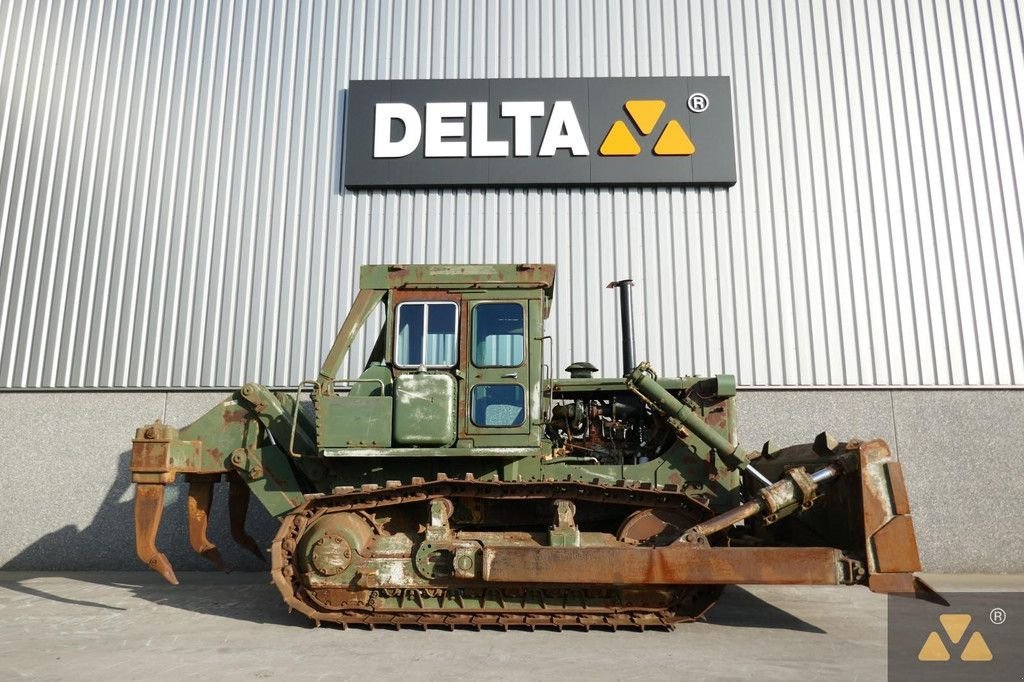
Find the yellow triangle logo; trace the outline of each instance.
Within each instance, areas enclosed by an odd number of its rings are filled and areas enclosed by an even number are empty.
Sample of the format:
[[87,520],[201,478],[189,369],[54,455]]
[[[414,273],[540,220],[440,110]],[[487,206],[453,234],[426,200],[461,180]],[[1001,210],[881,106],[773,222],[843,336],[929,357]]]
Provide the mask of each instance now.
[[939,620],[950,640],[954,644],[958,644],[971,621],[971,616],[968,614],[944,614],[939,616]]
[[678,121],[672,118],[669,122],[659,138],[654,148],[655,155],[691,155],[696,151],[695,146]]
[[652,132],[656,123],[664,110],[666,105],[664,101],[660,100],[630,100],[626,102],[625,107],[631,118],[642,134],[646,136]]
[[637,142],[629,131],[625,123],[620,120],[616,120],[599,148],[599,153],[603,156],[634,156],[639,154],[641,150]]
[[968,641],[960,657],[961,661],[991,661],[993,657],[992,653],[980,632],[974,632]]
[[918,655],[918,661],[948,661],[950,657],[937,632],[932,631],[927,638]]
[[[969,638],[960,655],[960,661],[976,661],[983,662],[993,660],[993,655],[981,633],[975,630]],[[970,624],[972,619],[969,614],[944,614],[939,616],[940,622],[951,643],[955,645],[961,641]],[[950,661],[950,655],[938,632],[932,631],[928,636],[918,655],[918,661]]]

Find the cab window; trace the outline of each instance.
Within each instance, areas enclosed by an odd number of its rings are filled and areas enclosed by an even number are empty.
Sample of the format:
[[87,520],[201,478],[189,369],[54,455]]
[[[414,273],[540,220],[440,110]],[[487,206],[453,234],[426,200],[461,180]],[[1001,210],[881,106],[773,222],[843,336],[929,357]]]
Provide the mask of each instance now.
[[524,308],[518,303],[495,302],[477,304],[473,309],[473,337],[472,356],[473,364],[478,367],[515,367],[523,364],[524,354]]
[[520,426],[523,422],[525,414],[525,390],[520,384],[480,384],[472,388],[471,409],[471,419],[475,425],[487,427],[511,427]]
[[415,367],[444,368],[455,366],[457,358],[457,326],[458,306],[454,301],[443,302],[408,302],[399,304],[397,308],[397,316],[395,350],[395,364],[400,367],[411,368]]

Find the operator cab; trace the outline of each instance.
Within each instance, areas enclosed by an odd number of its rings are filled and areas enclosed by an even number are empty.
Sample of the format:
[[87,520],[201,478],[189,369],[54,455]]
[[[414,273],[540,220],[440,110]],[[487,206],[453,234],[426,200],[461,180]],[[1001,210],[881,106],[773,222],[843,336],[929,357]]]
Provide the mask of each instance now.
[[[321,448],[377,446],[395,448],[473,448],[538,447],[540,440],[543,321],[549,309],[554,270],[551,266],[364,266],[362,273],[362,290],[388,283],[383,296],[387,318],[367,367],[346,398],[339,396],[337,410],[352,408],[362,417],[372,411],[377,425],[387,411],[391,430],[386,439],[379,433],[369,443],[366,438],[330,443],[319,442]],[[364,407],[359,403],[378,397]],[[345,431],[360,428],[354,424]]]
[[527,341],[529,299],[504,290],[498,299],[493,292],[444,292],[396,291],[391,296],[388,319],[392,321],[390,364],[394,381],[394,445],[399,446],[461,447],[537,445],[530,437],[531,353]]

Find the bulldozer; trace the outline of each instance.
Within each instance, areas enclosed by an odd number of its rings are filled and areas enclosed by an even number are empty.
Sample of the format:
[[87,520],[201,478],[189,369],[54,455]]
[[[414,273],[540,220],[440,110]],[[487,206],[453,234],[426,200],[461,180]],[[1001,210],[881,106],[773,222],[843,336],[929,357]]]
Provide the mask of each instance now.
[[[190,425],[178,429],[158,422],[137,429],[131,456],[137,553],[142,562],[176,585],[176,573],[156,543],[167,488],[181,475],[188,486],[188,532],[192,548],[223,570],[225,561],[206,535],[216,482],[227,480],[230,533],[237,543],[266,561],[265,552],[244,528],[252,496],[281,524],[269,548],[270,574],[286,605],[316,622],[374,627],[666,628],[702,617],[728,584],[865,585],[875,592],[942,599],[915,575],[921,567],[901,466],[883,440],[842,442],[823,432],[806,445],[745,451],[738,445],[735,377],[659,377],[648,362],[634,362],[631,281],[614,282],[621,316],[622,375],[603,377],[590,362],[573,362],[565,378],[553,376],[544,326],[551,307],[556,268],[542,264],[503,265],[369,265],[360,270],[360,289],[316,377],[284,392],[248,382]],[[360,375],[338,376],[344,360],[375,310],[383,321]]]

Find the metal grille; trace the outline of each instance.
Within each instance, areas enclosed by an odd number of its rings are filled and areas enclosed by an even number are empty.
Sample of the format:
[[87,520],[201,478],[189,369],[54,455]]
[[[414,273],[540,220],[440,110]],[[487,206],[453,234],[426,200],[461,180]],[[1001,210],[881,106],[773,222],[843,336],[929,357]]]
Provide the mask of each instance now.
[[[229,387],[251,379],[283,386],[313,375],[354,294],[358,264],[389,262],[557,262],[559,269],[552,328],[555,369],[585,358],[614,375],[618,367],[615,296],[602,288],[610,279],[635,278],[638,355],[668,374],[734,372],[745,386],[1024,385],[1024,222],[1019,194],[1024,172],[1024,118],[1017,74],[1024,73],[1021,9],[1019,3],[871,2],[497,2],[43,2],[7,0],[0,13],[0,387]],[[344,192],[341,187],[342,126],[347,79],[618,76],[727,75],[733,77],[739,180],[732,190],[572,190]],[[360,362],[375,334],[356,342],[354,356]]]

